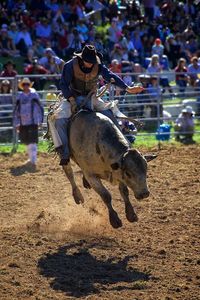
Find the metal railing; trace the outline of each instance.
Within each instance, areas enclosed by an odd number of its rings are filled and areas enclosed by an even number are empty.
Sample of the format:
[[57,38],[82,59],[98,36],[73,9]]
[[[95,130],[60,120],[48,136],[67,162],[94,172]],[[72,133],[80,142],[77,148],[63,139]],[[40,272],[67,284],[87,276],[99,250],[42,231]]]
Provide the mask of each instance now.
[[[144,93],[137,95],[131,95],[121,93],[117,94],[118,91],[113,84],[107,94],[102,97],[106,100],[118,99],[119,103],[118,105],[121,111],[128,116],[136,118],[144,123],[144,127],[142,131],[138,131],[138,136],[143,136],[156,135],[156,131],[162,123],[169,122],[173,123],[183,108],[188,105],[192,106],[194,111],[197,113],[196,120],[199,120],[200,110],[200,87],[195,88],[188,85],[183,92],[179,86],[175,85],[175,82],[169,81],[169,82],[172,93],[167,86],[164,93],[163,88],[160,84],[157,88],[153,87],[147,87]],[[0,93],[0,144],[10,144],[14,147],[17,142],[17,137],[15,129],[12,124],[12,117],[13,111],[16,101],[18,91],[18,84],[21,79],[25,77],[29,77],[31,81],[41,80],[41,75],[17,75],[16,77],[8,78],[0,77],[0,82],[6,79],[11,82],[11,93],[7,95]],[[58,83],[59,75],[42,75],[42,78],[46,80],[45,88],[36,91],[40,94],[41,101],[45,109],[45,116],[42,128],[43,132],[46,128],[47,124],[46,118],[48,110],[47,107],[55,101],[47,100],[47,93],[58,93],[60,90],[49,90],[47,85]],[[145,85],[146,78],[148,78],[147,74],[133,73],[119,74],[122,78],[127,74],[136,79],[135,84],[141,83]],[[175,79],[175,72],[165,72],[157,74],[158,78],[165,76],[168,76],[168,78]],[[11,96],[11,102],[7,104],[1,104],[2,103],[1,99],[6,96]],[[8,135],[9,139],[4,141],[3,136],[7,132],[11,132]],[[167,117],[165,112],[169,113],[171,116]],[[194,133],[199,134],[200,132],[196,130]]]

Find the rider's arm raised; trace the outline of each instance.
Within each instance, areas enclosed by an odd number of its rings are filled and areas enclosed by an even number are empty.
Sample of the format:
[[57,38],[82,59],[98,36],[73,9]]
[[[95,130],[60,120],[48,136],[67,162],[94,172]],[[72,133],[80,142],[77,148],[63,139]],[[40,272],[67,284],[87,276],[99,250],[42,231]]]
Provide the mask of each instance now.
[[131,87],[127,86],[123,80],[116,74],[111,71],[104,65],[99,65],[99,71],[103,78],[108,82],[110,82],[112,78],[113,80],[114,78],[114,84],[120,88],[124,90],[126,90],[126,92],[133,94],[142,92],[144,89],[143,87],[139,86],[135,86]]

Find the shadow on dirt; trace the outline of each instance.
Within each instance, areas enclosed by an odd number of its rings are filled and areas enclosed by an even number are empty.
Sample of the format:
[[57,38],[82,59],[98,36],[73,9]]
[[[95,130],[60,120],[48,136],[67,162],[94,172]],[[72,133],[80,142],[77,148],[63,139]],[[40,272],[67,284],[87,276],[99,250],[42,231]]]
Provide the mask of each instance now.
[[[103,290],[115,290],[117,291],[125,289],[136,289],[136,285],[138,281],[138,289],[140,289],[139,285],[141,281],[143,282],[149,280],[149,275],[133,269],[127,269],[127,264],[131,256],[125,256],[121,261],[116,261],[116,258],[103,259],[99,259],[89,252],[89,248],[95,250],[101,246],[101,249],[106,248],[110,250],[110,246],[102,245],[101,241],[98,243],[85,243],[85,241],[80,241],[80,242],[68,244],[59,248],[56,253],[48,254],[48,253],[38,261],[38,267],[40,270],[40,274],[49,278],[54,278],[50,285],[52,289],[65,292],[66,294],[77,298],[86,296],[92,293],[98,293]],[[127,285],[127,283],[132,283],[132,287]],[[110,287],[111,283],[116,286]],[[100,249],[100,254],[102,258],[102,252]]]
[[26,173],[33,173],[37,172],[36,168],[34,166],[27,164],[25,164],[20,166],[14,167],[13,166],[10,170],[10,173],[14,176],[20,176]]

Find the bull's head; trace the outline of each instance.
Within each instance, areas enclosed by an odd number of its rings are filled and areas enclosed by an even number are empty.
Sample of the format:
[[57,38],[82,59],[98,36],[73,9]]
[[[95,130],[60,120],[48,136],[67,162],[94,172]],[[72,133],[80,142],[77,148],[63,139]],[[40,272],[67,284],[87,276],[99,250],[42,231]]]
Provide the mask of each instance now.
[[134,149],[129,149],[123,156],[120,161],[111,165],[112,169],[115,170],[120,169],[121,173],[120,179],[130,188],[133,190],[135,196],[137,200],[141,199],[146,198],[149,196],[149,192],[146,180],[147,176],[147,162],[148,162],[153,159],[156,158],[156,155],[148,155],[142,156],[138,151]]

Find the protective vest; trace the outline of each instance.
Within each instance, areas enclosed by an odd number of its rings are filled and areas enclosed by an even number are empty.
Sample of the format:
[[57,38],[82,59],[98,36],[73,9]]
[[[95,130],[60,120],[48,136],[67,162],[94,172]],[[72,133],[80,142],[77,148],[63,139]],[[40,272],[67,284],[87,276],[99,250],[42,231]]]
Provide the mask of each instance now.
[[78,62],[78,58],[74,58],[73,61],[73,70],[74,76],[73,74],[73,79],[71,82],[70,86],[72,90],[77,95],[86,95],[93,89],[97,87],[98,78],[99,64],[97,61],[96,65],[95,63],[90,73],[84,73],[81,69]]

